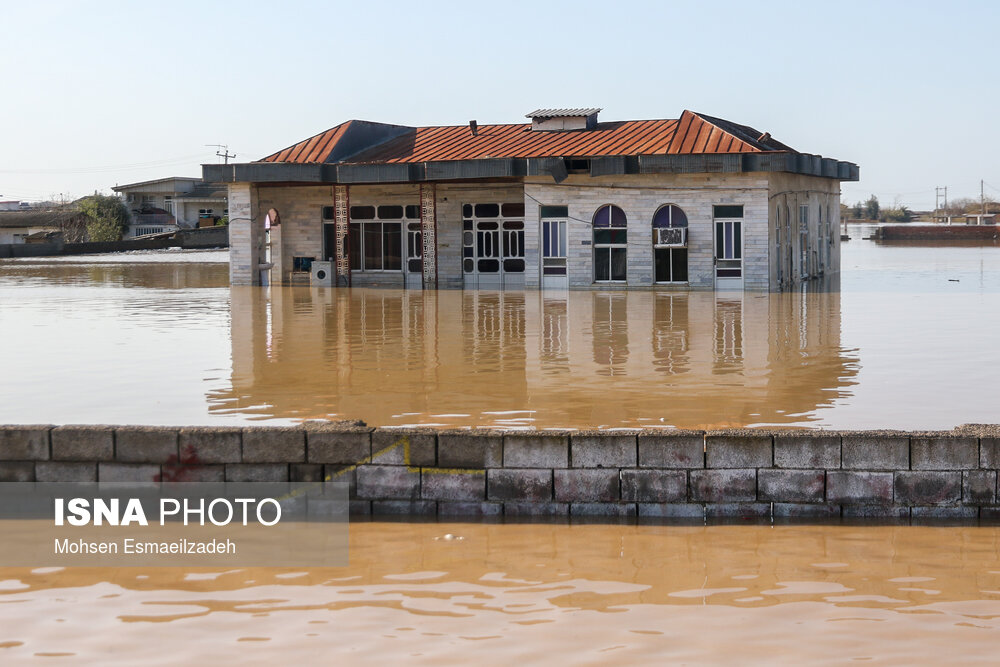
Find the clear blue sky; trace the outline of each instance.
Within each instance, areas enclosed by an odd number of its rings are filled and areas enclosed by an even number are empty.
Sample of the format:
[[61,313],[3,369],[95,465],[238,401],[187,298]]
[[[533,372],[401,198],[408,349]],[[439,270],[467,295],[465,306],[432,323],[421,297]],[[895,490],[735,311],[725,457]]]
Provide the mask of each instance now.
[[523,122],[526,111],[547,106],[600,106],[603,120],[677,117],[685,108],[751,125],[802,151],[853,161],[861,166],[862,182],[844,184],[844,201],[852,202],[875,192],[885,205],[898,198],[915,209],[934,207],[934,186],[948,186],[949,197],[978,196],[980,179],[987,181],[986,193],[1000,200],[1000,88],[996,84],[1000,52],[1000,2],[590,2],[586,1],[422,2],[63,2],[6,2],[0,9],[0,193],[3,199],[38,200],[60,192],[77,196],[123,183],[175,175],[200,175],[199,163],[216,161],[211,143],[228,144],[241,162],[256,159],[350,118],[409,124]]

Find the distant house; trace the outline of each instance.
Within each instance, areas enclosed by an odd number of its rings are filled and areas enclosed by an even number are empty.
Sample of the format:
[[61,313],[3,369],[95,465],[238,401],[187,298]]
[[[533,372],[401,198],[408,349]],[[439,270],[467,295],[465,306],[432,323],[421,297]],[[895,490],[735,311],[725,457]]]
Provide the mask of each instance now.
[[12,201],[0,201],[0,211],[13,211],[20,210],[21,206],[19,201],[14,200]]
[[82,230],[86,224],[85,217],[78,210],[65,209],[58,209],[17,211],[0,211],[0,244],[20,244],[28,242],[37,242],[43,238],[53,239],[58,235],[74,230]]
[[535,110],[522,124],[414,127],[350,120],[252,163],[202,166],[205,180],[228,183],[230,208],[230,272],[232,284],[295,283],[310,268],[316,284],[475,288],[584,289],[626,288],[655,289],[782,290],[840,270],[840,182],[859,180],[858,165],[793,150],[764,131],[688,110],[675,119],[598,122],[598,108]]
[[130,224],[124,238],[134,237],[213,225],[228,214],[227,192],[224,186],[219,187],[197,178],[170,177],[148,181],[116,186],[112,189],[121,196],[130,212]]

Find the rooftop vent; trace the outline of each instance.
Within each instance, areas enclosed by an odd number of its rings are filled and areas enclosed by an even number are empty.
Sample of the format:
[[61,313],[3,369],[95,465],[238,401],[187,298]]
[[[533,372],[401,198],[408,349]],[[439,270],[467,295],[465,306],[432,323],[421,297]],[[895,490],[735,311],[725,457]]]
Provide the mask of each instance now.
[[532,122],[531,131],[555,131],[593,129],[597,126],[597,116],[601,108],[569,108],[567,109],[538,109],[526,115]]

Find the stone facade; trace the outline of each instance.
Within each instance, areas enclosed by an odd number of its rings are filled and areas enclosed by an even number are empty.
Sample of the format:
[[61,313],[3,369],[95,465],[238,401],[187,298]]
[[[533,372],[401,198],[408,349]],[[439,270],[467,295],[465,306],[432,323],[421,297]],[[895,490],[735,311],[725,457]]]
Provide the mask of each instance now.
[[[477,287],[478,283],[463,271],[463,204],[489,203],[524,205],[524,274],[509,274],[504,287],[542,288],[540,206],[566,206],[568,288],[714,289],[716,285],[714,205],[742,205],[742,289],[756,291],[788,289],[807,279],[839,274],[839,183],[831,179],[774,172],[754,173],[593,176],[572,174],[560,184],[547,177],[525,177],[520,183],[488,182],[438,183],[436,193],[438,288]],[[269,279],[276,283],[294,282],[295,257],[325,259],[324,235],[324,208],[335,204],[332,185],[260,185],[230,184],[231,276],[233,285],[260,284],[259,266],[270,264]],[[652,218],[658,209],[668,203],[680,207],[688,219],[687,253],[688,281],[680,283],[655,282]],[[592,220],[597,210],[608,203],[619,207],[627,217],[627,280],[623,283],[595,282]],[[350,185],[350,206],[413,206],[419,204],[419,184]],[[408,275],[406,228],[411,219],[402,221],[402,271],[352,271],[352,286],[420,286],[419,275]],[[265,235],[263,218],[272,208],[279,213],[281,224]]]

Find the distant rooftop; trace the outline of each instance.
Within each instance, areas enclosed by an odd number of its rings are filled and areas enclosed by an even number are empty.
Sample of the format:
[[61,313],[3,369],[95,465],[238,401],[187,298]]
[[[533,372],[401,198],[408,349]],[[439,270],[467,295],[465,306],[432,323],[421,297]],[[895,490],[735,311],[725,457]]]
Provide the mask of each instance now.
[[602,108],[565,108],[563,109],[554,108],[550,109],[538,109],[527,114],[525,117],[534,119],[535,118],[577,117],[586,117],[600,112]]

